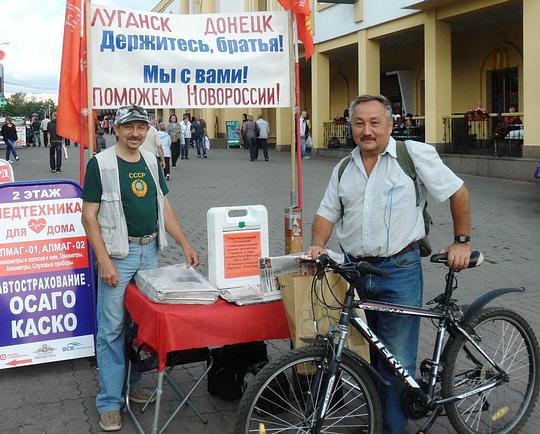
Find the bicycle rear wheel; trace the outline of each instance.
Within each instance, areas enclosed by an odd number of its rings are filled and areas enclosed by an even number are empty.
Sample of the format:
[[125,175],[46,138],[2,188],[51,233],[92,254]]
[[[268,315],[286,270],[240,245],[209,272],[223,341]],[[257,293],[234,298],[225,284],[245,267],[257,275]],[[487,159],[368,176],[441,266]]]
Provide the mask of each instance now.
[[[327,366],[325,359],[326,349],[322,346],[313,346],[293,350],[276,360],[271,362],[261,370],[247,389],[240,402],[235,430],[237,434],[244,434],[252,432],[259,433],[263,423],[266,433],[312,433],[315,409],[324,398],[321,384],[325,377]],[[335,387],[320,432],[343,433],[379,433],[381,426],[381,406],[377,390],[371,378],[361,365],[344,351],[337,375]]]
[[[539,355],[538,342],[531,328],[523,318],[511,310],[500,308],[488,308],[481,311],[469,324],[478,338],[476,343],[508,374],[508,381],[482,393],[472,395],[461,400],[445,405],[446,412],[451,423],[458,433],[501,433],[518,432],[525,423],[534,407],[539,392],[539,378],[538,371]],[[449,344],[445,366],[442,377],[442,393],[444,398],[464,393],[489,381],[499,373],[491,365],[462,335]]]

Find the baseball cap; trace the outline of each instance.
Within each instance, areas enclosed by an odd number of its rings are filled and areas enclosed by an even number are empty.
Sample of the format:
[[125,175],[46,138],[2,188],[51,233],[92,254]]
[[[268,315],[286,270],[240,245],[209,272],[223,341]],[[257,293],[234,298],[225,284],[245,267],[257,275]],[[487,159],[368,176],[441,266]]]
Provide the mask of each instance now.
[[148,114],[144,108],[140,106],[134,105],[131,105],[118,108],[115,119],[115,124],[119,125],[133,121],[140,121],[144,122],[149,123],[149,118]]

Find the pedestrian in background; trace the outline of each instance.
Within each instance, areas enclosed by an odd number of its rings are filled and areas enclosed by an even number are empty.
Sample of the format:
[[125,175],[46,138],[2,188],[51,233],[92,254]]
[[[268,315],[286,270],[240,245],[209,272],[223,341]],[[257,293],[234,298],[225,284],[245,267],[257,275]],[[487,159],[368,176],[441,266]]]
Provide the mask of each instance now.
[[306,148],[306,142],[310,134],[311,127],[310,126],[310,122],[308,119],[308,114],[306,111],[302,111],[300,121],[300,127],[301,149],[301,155],[303,159],[307,159],[311,158],[307,155]]
[[18,139],[16,128],[12,121],[12,117],[8,115],[5,119],[5,123],[1,129],[1,134],[3,137],[6,144],[6,161],[10,162],[10,154],[12,153],[16,161],[20,160],[15,150],[15,144]]
[[189,159],[188,156],[189,147],[191,142],[191,125],[189,113],[185,113],[183,117],[184,130],[184,140],[182,144],[181,145],[181,159]]
[[51,121],[46,113],[44,117],[40,124],[40,128],[43,134],[43,143],[44,147],[48,147],[48,123]]
[[32,122],[30,117],[26,117],[24,123],[25,121],[26,141],[26,146],[30,148],[33,144],[33,136],[31,124]]
[[106,141],[104,136],[105,132],[106,131],[102,128],[100,126],[97,130],[96,135],[96,153],[98,153],[105,149],[106,149]]
[[181,152],[181,146],[184,140],[183,127],[178,121],[176,114],[172,114],[169,118],[169,122],[166,128],[166,133],[170,136],[171,144],[171,151],[172,167],[176,168],[177,161],[180,156]]
[[48,124],[48,143],[50,154],[50,165],[51,173],[61,173],[62,157],[62,138],[57,133],[57,113],[55,112],[52,116],[52,120]]
[[145,150],[154,154],[159,159],[161,168],[164,169],[165,163],[163,152],[158,136],[158,131],[154,126],[149,124],[149,127],[144,141],[141,146],[141,149]]
[[247,121],[243,123],[242,129],[246,142],[248,148],[250,153],[250,161],[256,161],[258,154],[257,146],[258,126],[253,120],[253,116],[249,115],[247,117]]
[[244,149],[248,149],[247,140],[246,140],[243,127],[245,122],[247,122],[248,118],[248,114],[244,113],[242,115],[242,120],[241,120],[239,136],[240,140],[240,146]]
[[261,113],[257,119],[256,123],[259,129],[259,133],[257,139],[256,159],[258,156],[259,148],[262,148],[264,156],[265,161],[269,161],[268,152],[268,145],[267,140],[270,132],[268,120],[267,122],[263,117]]
[[31,126],[33,137],[33,146],[36,147],[40,147],[41,145],[41,123],[39,120],[37,115],[33,115],[32,119]]
[[197,154],[198,158],[202,157],[207,158],[207,152],[206,148],[204,144],[205,133],[205,129],[203,124],[199,116],[195,116],[195,120],[192,122],[191,127],[192,137],[197,149]]
[[172,139],[167,130],[168,129],[164,124],[160,124],[160,130],[158,136],[163,152],[164,160],[165,162],[164,173],[167,181],[170,179],[170,171],[171,153]]

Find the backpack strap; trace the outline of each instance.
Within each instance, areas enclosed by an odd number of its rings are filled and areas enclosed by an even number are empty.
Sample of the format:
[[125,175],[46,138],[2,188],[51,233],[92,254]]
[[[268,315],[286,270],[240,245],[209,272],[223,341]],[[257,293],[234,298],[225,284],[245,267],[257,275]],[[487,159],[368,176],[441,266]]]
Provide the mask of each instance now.
[[397,160],[401,168],[412,180],[414,184],[416,196],[416,206],[420,206],[420,195],[418,183],[417,175],[413,160],[410,155],[406,146],[405,142],[401,141],[396,141],[396,148]]
[[[338,169],[338,186],[345,170],[349,164],[352,160],[352,156],[350,155],[345,158],[342,161]],[[340,218],[343,224],[344,206],[341,197],[339,197],[340,205]]]

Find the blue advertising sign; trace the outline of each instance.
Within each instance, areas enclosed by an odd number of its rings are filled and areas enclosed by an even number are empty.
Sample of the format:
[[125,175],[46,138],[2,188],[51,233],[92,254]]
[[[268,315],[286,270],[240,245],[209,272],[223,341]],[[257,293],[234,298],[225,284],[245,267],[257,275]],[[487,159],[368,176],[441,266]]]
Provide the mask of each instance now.
[[227,148],[240,148],[240,135],[239,137],[240,130],[240,126],[239,121],[226,121],[226,128]]
[[70,181],[56,181],[13,183],[0,185],[0,369],[85,357],[94,355],[94,313],[95,299],[93,280],[93,270],[88,242],[81,222],[82,204],[80,186]]

